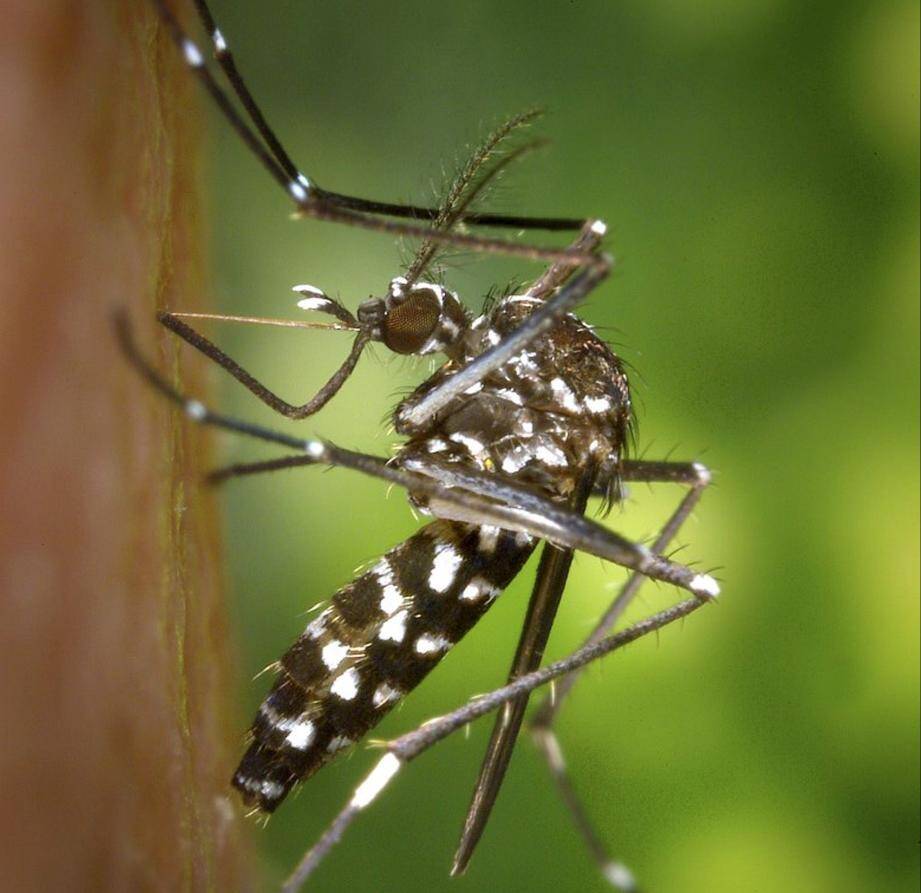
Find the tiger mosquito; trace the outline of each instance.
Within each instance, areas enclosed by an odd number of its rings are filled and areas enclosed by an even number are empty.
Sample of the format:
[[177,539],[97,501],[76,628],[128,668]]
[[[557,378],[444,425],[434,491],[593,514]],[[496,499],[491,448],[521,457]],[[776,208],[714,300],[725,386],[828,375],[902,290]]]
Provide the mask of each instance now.
[[[627,457],[632,413],[624,363],[571,310],[609,275],[613,259],[600,249],[606,228],[603,221],[477,213],[474,203],[506,166],[534,145],[501,152],[502,144],[536,116],[535,111],[514,117],[490,136],[459,173],[440,208],[430,208],[375,201],[324,190],[294,164],[249,91],[205,0],[194,3],[216,59],[243,113],[210,71],[203,53],[163,0],[150,0],[184,59],[248,149],[289,196],[300,215],[422,240],[407,271],[391,280],[383,297],[365,300],[355,314],[314,286],[297,286],[300,308],[333,316],[331,325],[164,311],[159,322],[221,366],[271,408],[293,420],[313,415],[338,393],[369,343],[380,343],[398,355],[444,354],[446,362],[393,410],[393,426],[406,440],[390,460],[342,449],[327,441],[303,440],[215,412],[173,388],[138,351],[127,319],[119,315],[116,328],[126,355],[153,387],[180,406],[191,420],[282,446],[292,454],[213,472],[212,481],[313,464],[345,467],[404,488],[414,509],[434,519],[341,589],[277,663],[277,676],[250,729],[250,743],[232,779],[245,803],[267,814],[275,810],[293,788],[363,737],[433,669],[516,577],[541,540],[546,541],[507,685],[386,744],[384,754],[284,886],[298,890],[355,816],[372,802],[406,762],[474,718],[500,708],[463,827],[452,873],[464,872],[490,814],[520,730],[530,691],[558,677],[560,681],[531,719],[530,731],[595,861],[613,888],[636,889],[631,873],[601,843],[569,779],[553,723],[580,667],[693,611],[719,594],[716,579],[663,556],[711,479],[701,463],[639,460]],[[355,341],[343,364],[310,400],[294,406],[276,395],[183,319],[197,317],[355,331]],[[567,658],[538,670],[576,549],[631,569],[632,574],[583,646]],[[504,294],[475,319],[447,286],[423,278],[445,244],[550,264],[529,287]],[[583,516],[590,497],[599,496],[609,505],[622,499],[625,482],[672,482],[689,489],[650,547],[630,541]],[[666,581],[688,591],[690,598],[611,636],[609,632],[646,578]],[[545,248],[460,232],[459,225],[579,232],[567,249]]]

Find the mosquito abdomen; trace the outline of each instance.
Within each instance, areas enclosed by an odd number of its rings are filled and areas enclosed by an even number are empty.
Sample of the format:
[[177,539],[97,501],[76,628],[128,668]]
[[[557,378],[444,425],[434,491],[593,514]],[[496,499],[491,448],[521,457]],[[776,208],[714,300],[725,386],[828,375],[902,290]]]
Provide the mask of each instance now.
[[271,813],[297,782],[310,776],[339,752],[363,737],[403,697],[412,690],[476,622],[520,570],[535,546],[532,538],[491,527],[439,520],[430,524],[386,554],[374,566],[334,594],[331,606],[309,623],[302,635],[281,660],[278,678],[261,705],[251,730],[253,739],[232,780],[248,803]]

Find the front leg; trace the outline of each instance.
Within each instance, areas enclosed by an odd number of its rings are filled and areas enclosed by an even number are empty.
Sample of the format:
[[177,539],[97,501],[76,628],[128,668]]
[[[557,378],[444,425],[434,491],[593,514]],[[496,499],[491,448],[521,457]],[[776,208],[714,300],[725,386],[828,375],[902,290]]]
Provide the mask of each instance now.
[[290,419],[299,420],[316,413],[336,395],[353,371],[370,337],[366,331],[359,330],[349,354],[341,366],[311,399],[300,405],[290,404],[270,390],[212,342],[183,321],[175,314],[164,312],[157,317],[162,324],[223,368],[265,404],[280,414]]

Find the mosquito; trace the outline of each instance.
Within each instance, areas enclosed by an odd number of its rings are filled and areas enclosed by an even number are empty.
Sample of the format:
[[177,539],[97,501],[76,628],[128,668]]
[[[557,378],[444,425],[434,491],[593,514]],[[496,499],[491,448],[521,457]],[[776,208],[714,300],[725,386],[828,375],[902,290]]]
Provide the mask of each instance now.
[[[462,830],[451,873],[464,872],[488,820],[523,722],[530,691],[558,677],[553,699],[547,697],[530,719],[530,730],[602,875],[618,890],[636,889],[632,875],[601,843],[570,781],[553,723],[584,665],[699,608],[720,593],[715,577],[674,561],[664,554],[711,480],[708,468],[696,462],[646,461],[628,456],[633,409],[624,363],[572,310],[608,277],[614,260],[601,247],[607,230],[601,219],[535,218],[477,212],[476,202],[508,165],[534,147],[513,142],[536,112],[515,116],[492,133],[461,169],[439,208],[392,204],[324,190],[294,163],[254,101],[205,0],[194,0],[197,16],[231,92],[221,86],[199,44],[185,31],[164,0],[151,0],[179,52],[245,145],[293,202],[297,215],[420,240],[409,266],[354,312],[313,285],[296,286],[300,308],[333,317],[328,324],[171,312],[160,313],[159,322],[223,368],[277,413],[294,420],[311,417],[339,393],[368,345],[377,342],[399,356],[443,355],[444,363],[393,410],[393,427],[405,439],[390,459],[346,450],[326,440],[302,439],[221,414],[175,389],[137,350],[127,318],[119,316],[116,329],[126,355],[151,385],[179,406],[191,420],[286,448],[282,457],[217,470],[211,482],[315,464],[350,469],[404,488],[414,509],[432,520],[335,593],[276,665],[277,675],[251,726],[249,742],[231,782],[246,804],[263,813],[272,813],[295,787],[361,739],[416,687],[486,611],[543,541],[536,578],[507,685],[384,745],[385,753],[287,881],[284,890],[298,890],[356,815],[370,805],[404,765],[435,742],[487,712],[500,709]],[[205,318],[353,331],[356,335],[348,357],[318,392],[301,404],[280,398],[185,320]],[[539,669],[575,550],[603,558],[633,572],[584,645],[567,658]],[[509,289],[474,317],[434,270],[439,251],[446,245],[543,262],[546,269],[526,287]],[[588,499],[601,496],[607,506],[621,501],[628,482],[667,482],[686,486],[686,493],[651,545],[632,542],[585,516]],[[646,578],[668,582],[689,593],[685,600],[611,636],[610,632]],[[576,233],[567,248],[542,247],[469,233],[470,226]]]

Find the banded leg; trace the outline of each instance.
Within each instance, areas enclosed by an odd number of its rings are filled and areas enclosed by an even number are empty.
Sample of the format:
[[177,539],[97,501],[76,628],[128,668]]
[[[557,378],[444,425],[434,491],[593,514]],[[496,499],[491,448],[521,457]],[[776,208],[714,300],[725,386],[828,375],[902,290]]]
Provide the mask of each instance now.
[[448,519],[486,524],[548,540],[558,545],[589,553],[708,598],[717,596],[720,588],[712,577],[654,554],[646,547],[628,540],[598,524],[526,488],[494,475],[454,466],[433,466],[424,474],[392,466],[381,458],[343,449],[325,441],[303,439],[211,411],[200,401],[188,398],[173,388],[136,350],[127,318],[116,317],[116,332],[125,356],[155,389],[182,408],[190,420],[296,450],[312,461],[307,463],[344,467],[401,486],[415,495],[425,497],[430,506],[438,506],[441,518],[449,510],[454,511]]
[[[195,7],[202,25],[211,40],[215,56],[230,85],[272,156],[291,181],[306,180],[308,185],[311,181],[294,163],[269,124],[238,69],[231,50],[224,35],[218,27],[205,0],[195,0]],[[321,190],[324,199],[344,207],[371,213],[419,219],[436,219],[440,209],[373,201]],[[533,218],[505,215],[473,215],[462,217],[466,222],[482,225],[551,230],[576,229],[582,222],[567,218]],[[154,0],[162,16],[169,16],[169,12],[159,0]]]
[[258,398],[272,409],[290,419],[299,420],[316,413],[336,395],[353,371],[363,351],[370,339],[366,331],[360,329],[346,359],[314,396],[303,404],[293,405],[280,398],[211,341],[171,313],[160,313],[157,318],[163,325],[224,369]]
[[317,842],[305,855],[283,886],[282,893],[296,893],[305,883],[359,813],[371,805],[402,768],[439,741],[478,718],[560,677],[570,673],[642,637],[689,615],[708,602],[705,598],[691,597],[592,645],[585,646],[568,656],[545,667],[520,677],[503,687],[485,695],[473,698],[460,708],[445,715],[428,721],[415,730],[385,744],[386,754],[380,758],[370,772],[356,789],[346,805],[330,824]]
[[[301,285],[293,289],[308,296],[298,303],[304,309],[327,313],[335,317],[340,327],[357,330],[357,335],[347,358],[315,395],[304,404],[293,405],[279,397],[212,342],[181,319],[188,314],[160,313],[157,318],[163,325],[224,369],[269,407],[288,418],[299,420],[316,413],[335,396],[353,372],[364,349],[372,339],[373,321],[360,322],[345,307],[311,286]],[[587,271],[532,314],[510,337],[482,354],[439,387],[431,391],[401,414],[401,426],[407,431],[420,426],[434,413],[472,384],[477,382],[517,353],[529,342],[551,327],[560,316],[592,290],[608,273],[610,262],[604,255],[604,271]],[[566,264],[553,264],[528,292],[542,298],[569,278],[574,269]],[[586,224],[572,247],[576,250],[594,252],[605,230],[601,220]],[[416,275],[420,272],[419,260],[427,250],[431,257],[432,243],[426,241],[413,265]],[[253,322],[283,324],[278,320],[249,319]],[[191,314],[207,318],[210,314]],[[488,144],[482,151],[490,151]]]
[[[523,245],[500,239],[491,239],[377,218],[375,214],[429,220],[437,219],[440,210],[371,201],[322,190],[295,166],[269,127],[237,71],[223,35],[214,25],[213,18],[203,2],[197,0],[198,10],[212,42],[219,61],[256,128],[252,129],[207,68],[202,50],[184,31],[164,0],[151,0],[185,61],[202,84],[224,117],[249,150],[293,201],[300,215],[400,236],[428,238],[436,242],[461,246],[474,251],[505,254],[538,260],[557,261],[575,266],[593,263],[592,256],[554,249]],[[584,220],[569,218],[530,218],[507,215],[464,214],[462,220],[479,225],[508,227],[518,229],[573,230],[583,226]]]
[[[561,678],[550,695],[545,697],[529,723],[532,739],[547,763],[549,770],[583,840],[602,874],[614,888],[625,891],[637,890],[632,874],[621,862],[612,859],[596,831],[569,777],[561,746],[553,727],[561,706],[581,674],[581,669]],[[623,480],[653,483],[671,482],[687,485],[690,489],[663,527],[652,545],[652,549],[657,555],[664,552],[694,509],[711,480],[710,471],[699,463],[637,461],[624,462]],[[592,647],[603,640],[634,598],[646,577],[635,572],[626,582],[581,648]]]
[[[510,761],[528,702],[528,696],[524,695],[508,703],[498,715],[474,789],[451,870],[452,875],[463,874],[487,823]],[[572,549],[563,549],[547,544],[543,550],[525,620],[508,679],[512,681],[537,668],[540,664],[565,587],[573,557]],[[590,467],[584,472],[571,506],[579,514],[584,512],[596,478],[597,467]]]

